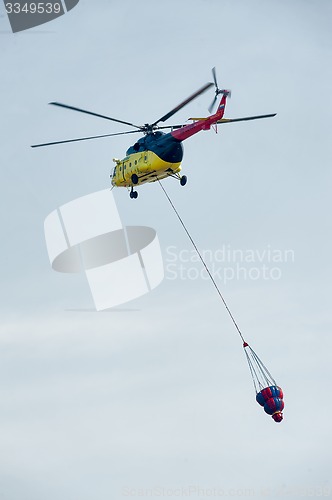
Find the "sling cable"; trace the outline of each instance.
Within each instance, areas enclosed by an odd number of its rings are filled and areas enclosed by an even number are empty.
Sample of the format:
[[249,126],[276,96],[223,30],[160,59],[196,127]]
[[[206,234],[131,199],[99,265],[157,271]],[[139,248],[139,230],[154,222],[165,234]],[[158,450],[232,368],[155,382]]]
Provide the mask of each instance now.
[[283,392],[281,388],[277,385],[275,380],[258,356],[245,340],[243,335],[231,311],[224,298],[203,257],[182,219],[165,189],[163,184],[157,179],[167,199],[180,222],[193,246],[200,260],[217,292],[241,339],[248,364],[254,387],[256,394],[256,400],[260,405],[264,407],[264,411],[271,416],[276,423],[283,421],[283,415],[282,410],[284,409]]

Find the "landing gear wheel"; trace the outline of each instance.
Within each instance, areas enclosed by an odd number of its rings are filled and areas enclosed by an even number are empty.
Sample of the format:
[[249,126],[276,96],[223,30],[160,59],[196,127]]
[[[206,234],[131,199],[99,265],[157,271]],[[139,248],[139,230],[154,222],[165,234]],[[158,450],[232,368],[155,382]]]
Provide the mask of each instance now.
[[138,192],[133,190],[133,187],[130,192],[130,198],[133,199],[137,199],[138,195]]
[[132,174],[131,179],[134,185],[138,184],[139,180],[137,175],[136,174]]
[[187,176],[183,175],[185,176],[183,176],[180,178],[180,182],[181,186],[182,186],[186,185],[187,181]]

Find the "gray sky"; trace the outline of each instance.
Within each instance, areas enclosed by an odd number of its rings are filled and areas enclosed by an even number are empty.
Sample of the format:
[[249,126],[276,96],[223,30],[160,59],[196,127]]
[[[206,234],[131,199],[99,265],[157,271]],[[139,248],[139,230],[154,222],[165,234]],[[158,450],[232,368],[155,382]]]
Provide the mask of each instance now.
[[[331,246],[330,216],[331,205],[331,3],[327,1],[257,1],[188,0],[161,2],[82,0],[74,10],[50,24],[13,35],[6,17],[0,17],[1,70],[1,238],[0,495],[7,500],[79,500],[123,498],[270,498],[331,495],[331,415],[330,390],[331,368],[330,306]],[[220,126],[217,136],[212,130],[187,140],[182,168],[189,180],[183,189],[172,178],[164,184],[201,249],[215,255],[223,249],[255,252],[254,262],[207,262],[218,269],[244,267],[239,276],[218,282],[246,338],[267,365],[285,392],[285,420],[278,426],[258,407],[239,338],[209,280],[196,278],[200,265],[187,257],[192,248],[157,184],[144,185],[137,200],[130,200],[126,189],[113,191],[124,224],[151,226],[157,230],[163,251],[167,279],[151,293],[111,312],[93,313],[90,292],[83,276],[58,274],[51,270],[44,242],[43,221],[57,207],[76,198],[108,187],[113,157],[122,157],[132,141],[131,136],[32,150],[29,144],[127,130],[109,122],[47,106],[50,101],[64,102],[135,123],[145,123],[158,118],[207,81],[216,65],[220,87],[233,89],[225,114],[226,118],[277,112],[278,116],[270,120]],[[266,251],[288,251],[294,256],[277,263],[262,259],[265,265],[278,268],[278,279],[255,277],[253,269],[263,266],[259,256]],[[172,123],[184,121],[190,116],[205,114],[214,94],[211,90],[177,114]],[[170,273],[170,251],[177,255],[177,279]]]

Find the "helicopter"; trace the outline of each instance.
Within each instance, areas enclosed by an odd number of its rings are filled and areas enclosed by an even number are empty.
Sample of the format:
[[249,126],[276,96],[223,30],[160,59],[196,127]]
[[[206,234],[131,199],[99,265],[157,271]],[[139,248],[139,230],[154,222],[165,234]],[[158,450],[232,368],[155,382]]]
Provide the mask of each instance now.
[[[215,68],[212,69],[213,81],[207,83],[170,111],[151,124],[137,125],[132,123],[57,102],[52,102],[48,104],[87,114],[129,126],[136,130],[59,141],[33,145],[32,148],[47,146],[136,133],[142,133],[143,137],[139,138],[126,152],[126,156],[122,159],[113,159],[115,166],[110,176],[112,187],[125,187],[130,190],[130,198],[135,199],[139,196],[135,188],[140,185],[170,177],[176,178],[183,187],[187,182],[187,177],[180,174],[183,155],[183,141],[203,130],[210,130],[212,126],[217,132],[217,126],[221,124],[274,117],[277,113],[232,119],[224,117],[227,98],[231,96],[231,90],[219,89]],[[215,107],[219,94],[221,97],[216,112],[207,117],[199,118],[188,118],[193,123],[177,125],[165,126],[158,125],[165,122],[181,109],[213,86],[215,87],[215,96],[209,108],[210,114]],[[170,129],[172,131],[165,133],[160,130]]]

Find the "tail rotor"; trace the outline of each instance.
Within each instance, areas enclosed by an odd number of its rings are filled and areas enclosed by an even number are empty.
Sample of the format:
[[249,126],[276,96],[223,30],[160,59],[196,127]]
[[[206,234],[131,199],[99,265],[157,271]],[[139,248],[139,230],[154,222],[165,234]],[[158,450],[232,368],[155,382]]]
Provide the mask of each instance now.
[[213,110],[217,101],[219,95],[222,94],[230,97],[231,95],[231,91],[229,90],[219,89],[217,79],[216,72],[216,68],[214,67],[213,66],[212,71],[213,79],[215,87],[215,96],[209,108],[208,109],[211,114]]

